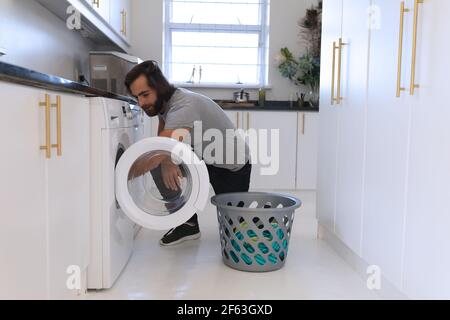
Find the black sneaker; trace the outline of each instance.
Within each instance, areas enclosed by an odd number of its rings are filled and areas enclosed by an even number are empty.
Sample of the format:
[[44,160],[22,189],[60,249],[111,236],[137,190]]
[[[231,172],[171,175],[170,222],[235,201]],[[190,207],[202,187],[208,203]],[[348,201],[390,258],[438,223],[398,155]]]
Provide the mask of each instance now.
[[188,221],[182,225],[172,229],[164,235],[160,241],[160,246],[171,246],[179,244],[185,241],[199,239],[201,236],[198,223],[195,220],[194,222]]

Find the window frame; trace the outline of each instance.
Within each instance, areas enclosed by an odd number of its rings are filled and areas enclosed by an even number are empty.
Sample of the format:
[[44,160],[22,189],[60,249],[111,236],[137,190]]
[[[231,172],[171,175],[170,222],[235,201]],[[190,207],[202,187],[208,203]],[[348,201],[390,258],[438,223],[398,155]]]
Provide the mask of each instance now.
[[163,56],[163,70],[168,79],[172,82],[172,68],[170,63],[172,51],[172,32],[223,32],[253,34],[258,34],[259,38],[258,49],[258,61],[255,61],[259,67],[257,75],[258,83],[241,83],[243,84],[223,82],[211,83],[207,82],[190,84],[186,82],[174,82],[174,84],[188,87],[229,88],[255,88],[268,87],[268,61],[269,45],[268,20],[269,14],[270,0],[259,0],[261,7],[260,25],[254,25],[220,24],[204,24],[174,23],[170,22],[171,12],[171,4],[174,0],[164,0],[164,33]]

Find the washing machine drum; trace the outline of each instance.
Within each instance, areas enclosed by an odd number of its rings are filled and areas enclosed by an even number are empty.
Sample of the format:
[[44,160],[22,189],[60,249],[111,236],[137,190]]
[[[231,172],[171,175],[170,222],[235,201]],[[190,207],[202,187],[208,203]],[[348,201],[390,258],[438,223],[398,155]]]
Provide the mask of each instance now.
[[[117,200],[124,213],[137,224],[145,228],[156,230],[165,230],[179,226],[191,218],[193,214],[204,209],[208,200],[209,190],[209,178],[207,168],[204,162],[200,160],[188,145],[169,138],[155,137],[142,140],[128,148],[118,163],[116,169],[116,194]],[[166,188],[163,182],[161,166],[154,166],[163,158],[170,159],[172,163],[179,167],[180,185],[177,191]]]

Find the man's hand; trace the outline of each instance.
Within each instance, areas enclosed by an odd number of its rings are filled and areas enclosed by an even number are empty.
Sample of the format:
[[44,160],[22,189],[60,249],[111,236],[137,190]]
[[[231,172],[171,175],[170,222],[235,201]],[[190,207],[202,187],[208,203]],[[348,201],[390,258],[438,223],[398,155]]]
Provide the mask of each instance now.
[[161,162],[161,168],[163,180],[166,188],[170,189],[174,191],[178,191],[181,186],[181,180],[183,177],[183,175],[178,165],[176,165],[169,159],[171,158],[167,158]]
[[131,180],[139,177],[146,174],[147,172],[152,171],[158,167],[162,162],[162,161],[166,160],[170,161],[170,156],[164,155],[158,155],[148,159],[145,157],[143,157],[137,160],[133,165],[131,170],[129,174],[129,179],[127,180]]

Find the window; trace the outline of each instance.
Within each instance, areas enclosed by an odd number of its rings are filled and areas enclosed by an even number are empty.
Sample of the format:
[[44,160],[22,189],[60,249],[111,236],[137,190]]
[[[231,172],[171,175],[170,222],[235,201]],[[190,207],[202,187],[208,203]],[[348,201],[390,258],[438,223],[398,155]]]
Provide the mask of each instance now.
[[267,84],[268,21],[268,14],[269,0],[165,0],[165,27],[164,70],[171,82],[181,84],[231,86],[263,86]]

